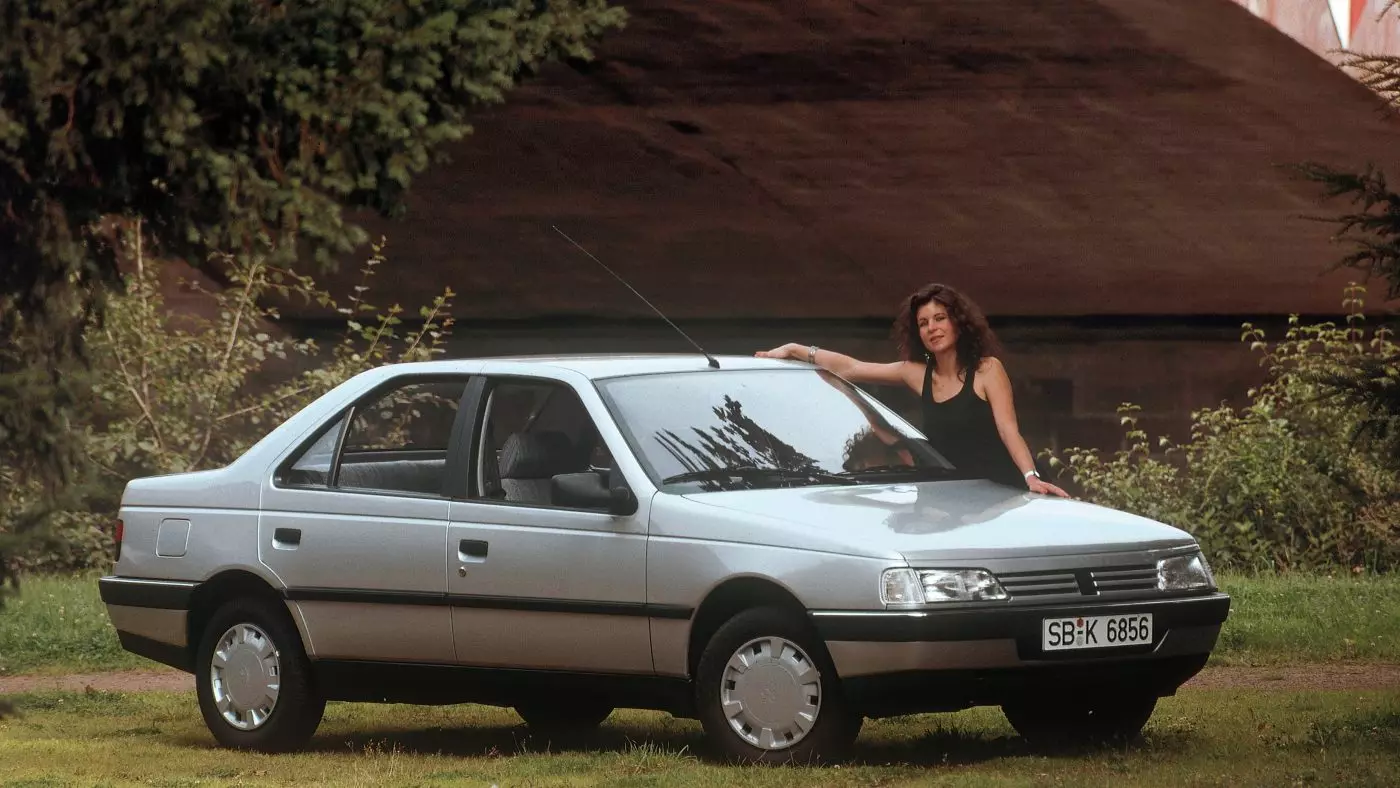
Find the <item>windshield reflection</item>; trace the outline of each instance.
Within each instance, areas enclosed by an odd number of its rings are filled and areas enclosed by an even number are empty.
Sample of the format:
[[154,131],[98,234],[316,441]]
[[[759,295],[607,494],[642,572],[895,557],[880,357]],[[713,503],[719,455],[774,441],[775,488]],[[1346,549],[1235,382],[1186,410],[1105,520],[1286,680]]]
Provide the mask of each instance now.
[[664,489],[690,492],[952,478],[956,472],[909,424],[864,393],[826,371],[794,370],[743,370],[639,376],[600,382],[599,387],[619,426],[654,482]]
[[[658,430],[656,440],[686,471],[665,477],[665,481],[704,471],[751,469],[773,469],[792,472],[796,475],[823,473],[816,461],[780,439],[745,415],[741,403],[725,394],[722,405],[710,409],[719,423],[705,427],[690,426],[695,441],[688,441],[673,429]],[[733,489],[728,483],[733,482],[746,487],[766,486],[764,480],[752,475],[745,475],[729,481],[717,478],[698,479],[694,482],[705,490]]]

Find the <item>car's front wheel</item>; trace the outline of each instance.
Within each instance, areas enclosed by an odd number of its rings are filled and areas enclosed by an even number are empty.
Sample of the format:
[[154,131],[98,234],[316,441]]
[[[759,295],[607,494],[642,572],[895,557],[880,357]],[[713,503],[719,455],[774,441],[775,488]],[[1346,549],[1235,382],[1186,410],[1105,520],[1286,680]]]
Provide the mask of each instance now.
[[1139,734],[1153,713],[1157,700],[1155,696],[1131,696],[1066,703],[1043,701],[1005,704],[1002,709],[1009,722],[1024,739],[1037,746],[1078,746],[1122,743],[1131,740]]
[[704,649],[696,673],[697,710],[708,739],[727,760],[751,763],[815,762],[840,758],[856,737],[864,720],[847,708],[835,670],[821,640],[802,618],[779,608],[757,608],[739,613],[719,628]]
[[219,743],[226,747],[271,752],[283,752],[302,748],[319,725],[326,703],[312,685],[309,664],[297,631],[286,610],[257,599],[236,599],[221,606],[209,621],[198,648],[195,668],[197,695],[204,721]]

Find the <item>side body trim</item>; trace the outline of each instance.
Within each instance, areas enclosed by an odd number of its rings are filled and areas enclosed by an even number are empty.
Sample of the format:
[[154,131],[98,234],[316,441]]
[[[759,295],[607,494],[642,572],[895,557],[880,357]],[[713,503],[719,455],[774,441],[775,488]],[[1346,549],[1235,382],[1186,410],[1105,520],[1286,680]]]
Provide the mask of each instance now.
[[286,589],[283,594],[286,599],[296,601],[340,602],[362,604],[423,605],[471,608],[625,616],[638,616],[668,619],[689,619],[694,609],[685,606],[515,597],[329,588],[303,588]]
[[507,706],[534,699],[557,701],[560,697],[597,699],[619,708],[634,708],[666,711],[681,717],[694,717],[693,694],[689,680],[657,676],[491,668],[423,663],[380,662],[353,660],[321,660],[311,663],[316,683],[328,700],[433,705],[468,703]]

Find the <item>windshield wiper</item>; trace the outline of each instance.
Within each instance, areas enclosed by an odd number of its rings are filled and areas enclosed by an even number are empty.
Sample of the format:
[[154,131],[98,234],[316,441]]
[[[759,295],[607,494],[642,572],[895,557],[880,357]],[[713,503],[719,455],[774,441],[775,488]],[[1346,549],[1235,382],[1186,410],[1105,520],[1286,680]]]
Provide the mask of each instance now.
[[855,484],[854,480],[841,475],[809,470],[774,468],[761,468],[753,466],[737,466],[725,468],[706,469],[678,474],[662,479],[663,484],[697,481],[711,481],[734,478],[750,481],[779,480],[809,480],[817,482],[848,485]]
[[867,476],[929,475],[934,476],[953,476],[958,474],[958,470],[933,466],[887,465],[879,465],[842,472],[839,476],[849,479]]

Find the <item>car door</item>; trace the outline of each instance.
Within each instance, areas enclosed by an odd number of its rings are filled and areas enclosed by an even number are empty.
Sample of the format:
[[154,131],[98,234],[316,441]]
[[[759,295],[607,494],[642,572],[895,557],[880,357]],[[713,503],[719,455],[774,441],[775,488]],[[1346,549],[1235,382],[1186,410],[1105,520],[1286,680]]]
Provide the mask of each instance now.
[[296,452],[288,456],[265,485],[260,526],[261,561],[281,579],[303,620],[311,652],[318,658],[452,663],[455,658],[444,573],[449,505],[443,489],[454,435],[467,376],[431,377],[403,376],[367,394],[329,421]]
[[591,471],[605,473],[610,451],[574,388],[560,381],[541,378],[487,377],[484,381],[473,449],[472,474],[467,490],[450,503],[447,585],[458,662],[466,665],[597,672],[651,673],[653,667],[645,594],[646,528],[645,509],[629,515],[557,505],[550,500],[551,480],[555,475]]

